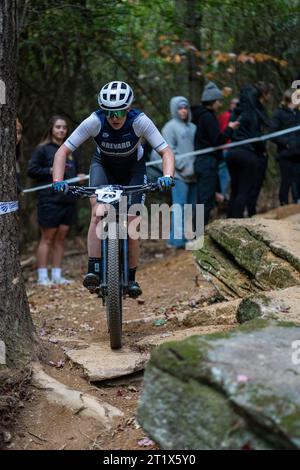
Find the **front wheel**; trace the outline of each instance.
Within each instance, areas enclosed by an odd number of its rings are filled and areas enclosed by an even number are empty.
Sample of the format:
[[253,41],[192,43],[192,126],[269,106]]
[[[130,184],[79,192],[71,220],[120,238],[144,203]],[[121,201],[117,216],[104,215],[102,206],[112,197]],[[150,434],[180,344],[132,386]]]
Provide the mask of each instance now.
[[108,325],[110,337],[110,344],[112,349],[120,349],[122,346],[122,287],[121,266],[120,259],[119,240],[118,225],[116,228],[116,237],[112,239],[108,238],[107,267],[107,300],[106,304]]

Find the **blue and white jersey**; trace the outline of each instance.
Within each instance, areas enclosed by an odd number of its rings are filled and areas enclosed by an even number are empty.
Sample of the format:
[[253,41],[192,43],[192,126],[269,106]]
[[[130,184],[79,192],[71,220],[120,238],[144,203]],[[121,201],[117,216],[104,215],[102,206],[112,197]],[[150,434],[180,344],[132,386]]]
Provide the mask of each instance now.
[[141,158],[141,155],[138,155],[138,151],[141,144],[141,137],[137,136],[133,127],[133,123],[135,120],[141,113],[136,110],[131,110],[128,112],[126,120],[122,128],[115,130],[109,124],[102,110],[100,110],[95,112],[101,123],[101,129],[98,135],[94,138],[97,144],[98,152],[100,155],[116,157],[127,157],[133,154],[137,156],[137,159]]
[[147,140],[152,147],[158,152],[169,146],[150,118],[136,109],[132,109],[128,112],[126,120],[122,128],[115,130],[109,124],[102,110],[99,110],[93,113],[79,125],[65,142],[66,146],[73,151],[77,148],[90,137],[94,137],[99,155],[109,159],[110,156],[113,160],[117,157],[121,159],[125,157],[130,158],[130,160],[140,160],[143,156],[143,149],[141,143],[143,138]]

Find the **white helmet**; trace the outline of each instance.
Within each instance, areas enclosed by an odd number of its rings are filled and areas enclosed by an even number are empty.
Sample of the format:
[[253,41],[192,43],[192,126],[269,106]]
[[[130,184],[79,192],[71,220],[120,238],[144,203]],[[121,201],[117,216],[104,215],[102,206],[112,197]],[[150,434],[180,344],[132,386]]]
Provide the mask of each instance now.
[[131,88],[127,83],[119,81],[112,81],[103,86],[98,96],[98,103],[101,109],[106,110],[123,110],[129,108],[134,98],[133,92]]

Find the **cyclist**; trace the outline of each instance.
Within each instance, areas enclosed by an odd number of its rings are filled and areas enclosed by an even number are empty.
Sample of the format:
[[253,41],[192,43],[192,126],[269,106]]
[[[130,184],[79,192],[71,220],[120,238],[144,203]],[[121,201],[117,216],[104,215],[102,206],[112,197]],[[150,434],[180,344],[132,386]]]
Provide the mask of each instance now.
[[[98,96],[98,102],[100,109],[94,112],[79,125],[71,135],[58,150],[55,156],[53,171],[53,189],[55,193],[67,190],[67,185],[63,180],[65,161],[68,155],[77,148],[90,137],[94,138],[97,148],[90,165],[90,186],[97,186],[109,184],[132,185],[138,185],[146,183],[146,169],[141,140],[146,139],[149,143],[161,156],[163,160],[163,176],[158,178],[158,185],[161,190],[169,190],[173,184],[174,168],[174,154],[150,118],[135,108],[131,108],[134,97],[133,91],[127,83],[120,81],[112,81],[102,87]],[[95,292],[101,281],[100,276],[100,255],[100,241],[96,233],[96,228],[100,219],[105,213],[105,205],[96,206],[96,201],[91,198],[91,220],[88,235],[88,273],[84,276],[83,284],[91,293]],[[129,295],[134,298],[142,293],[141,289],[135,278],[139,255],[139,241],[129,238]],[[133,195],[130,204],[143,203],[144,199],[143,195]],[[130,222],[134,216],[128,216]]]

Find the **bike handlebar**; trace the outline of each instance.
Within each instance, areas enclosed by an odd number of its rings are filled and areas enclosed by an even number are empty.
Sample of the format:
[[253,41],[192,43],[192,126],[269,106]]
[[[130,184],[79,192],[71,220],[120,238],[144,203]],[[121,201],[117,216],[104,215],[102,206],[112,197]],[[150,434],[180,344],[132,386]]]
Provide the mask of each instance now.
[[94,187],[76,186],[77,185],[71,186],[68,185],[67,192],[66,190],[65,194],[71,194],[79,198],[82,197],[82,198],[86,197],[87,198],[96,197],[95,191],[98,189],[105,188],[109,187],[115,190],[122,190],[126,194],[134,194],[151,192],[158,191],[159,187],[157,183],[148,183],[143,185],[127,186],[118,185],[112,184],[103,185]]

